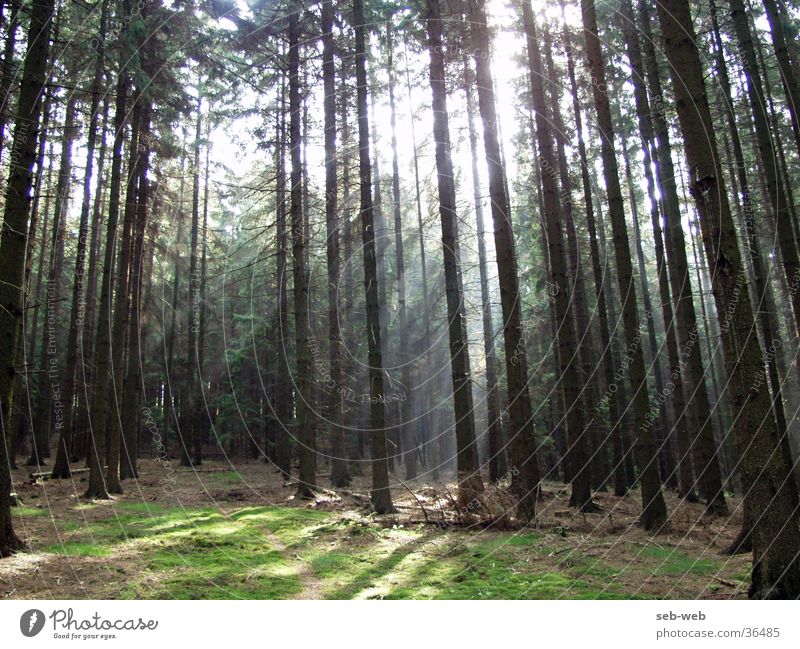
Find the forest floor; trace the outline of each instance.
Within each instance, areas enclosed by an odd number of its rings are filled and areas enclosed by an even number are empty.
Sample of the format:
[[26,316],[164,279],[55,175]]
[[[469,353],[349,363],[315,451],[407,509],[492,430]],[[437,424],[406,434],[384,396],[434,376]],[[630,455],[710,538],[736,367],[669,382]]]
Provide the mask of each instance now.
[[173,599],[328,599],[401,598],[496,599],[745,598],[751,565],[749,555],[726,556],[721,553],[736,535],[740,521],[740,501],[731,498],[731,518],[703,517],[703,508],[668,495],[670,526],[655,537],[635,526],[641,498],[637,489],[622,498],[599,492],[596,499],[603,511],[581,515],[568,507],[568,490],[563,484],[547,483],[536,524],[514,529],[503,517],[488,518],[477,510],[459,518],[451,498],[452,485],[415,483],[413,496],[407,489],[393,493],[400,512],[380,517],[368,511],[368,476],[359,476],[348,490],[322,492],[316,501],[298,501],[272,467],[255,461],[235,466],[215,461],[205,463],[199,471],[142,460],[139,480],[124,482],[126,493],[106,501],[84,501],[86,474],[78,474],[68,481],[31,480],[25,467],[14,472],[14,486],[22,505],[14,508],[14,525],[29,549],[0,562],[0,598],[81,599],[150,598]]

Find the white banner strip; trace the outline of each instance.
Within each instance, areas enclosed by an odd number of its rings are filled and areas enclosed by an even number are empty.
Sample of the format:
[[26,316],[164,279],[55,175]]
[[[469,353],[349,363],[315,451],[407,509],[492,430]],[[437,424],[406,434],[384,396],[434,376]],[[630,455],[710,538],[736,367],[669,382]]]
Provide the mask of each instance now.
[[557,601],[439,601],[364,601],[358,602],[324,601],[102,601],[92,602],[42,601],[9,601],[0,603],[0,648],[88,646],[97,643],[116,648],[177,647],[228,647],[254,640],[265,646],[302,647],[346,646],[350,649],[420,649],[426,647],[599,647],[629,648],[658,647],[800,647],[800,602],[702,601]]

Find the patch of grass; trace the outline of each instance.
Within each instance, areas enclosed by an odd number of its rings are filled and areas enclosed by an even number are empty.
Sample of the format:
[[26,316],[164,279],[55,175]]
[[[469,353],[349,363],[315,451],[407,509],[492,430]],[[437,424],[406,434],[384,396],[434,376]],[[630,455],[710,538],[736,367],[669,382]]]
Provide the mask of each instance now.
[[19,506],[11,508],[12,514],[16,514],[20,516],[27,517],[39,517],[44,516],[48,514],[47,510],[43,508],[30,507],[24,506]]
[[690,573],[696,575],[707,575],[717,572],[722,566],[720,561],[704,557],[695,558],[674,548],[665,548],[647,547],[638,552],[640,557],[654,560],[648,568],[649,573],[655,575],[684,575]]
[[215,471],[208,473],[198,473],[191,476],[199,482],[207,485],[220,484],[231,486],[240,484],[244,485],[246,481],[244,477],[237,471],[233,470],[227,471]]
[[[393,533],[378,544],[359,537],[341,536],[339,545],[332,550],[313,556],[311,563],[314,573],[328,584],[326,595],[330,599],[371,598],[402,599],[547,599],[556,597],[580,599],[609,599],[626,597],[617,589],[604,590],[607,575],[615,572],[611,567],[599,564],[589,571],[588,565],[554,566],[543,558],[549,550],[541,545],[540,534],[531,532],[512,536],[497,534],[475,536],[460,532],[451,532],[446,535],[424,534],[418,530],[401,530],[406,535],[397,535],[398,530],[386,530]],[[591,583],[596,575],[603,578]]]
[[624,599],[626,595],[613,591],[604,591],[602,585],[595,586],[585,581],[555,570],[536,570],[533,566],[520,564],[507,556],[464,564],[457,561],[444,561],[433,559],[418,568],[407,578],[405,584],[391,591],[386,598],[393,599],[555,599]]
[[115,504],[114,508],[118,511],[129,512],[139,512],[153,515],[166,513],[169,509],[156,503],[144,502],[122,502]]
[[76,526],[66,533],[71,538],[62,546],[56,545],[45,548],[45,552],[75,556],[110,556],[123,549],[136,552],[147,566],[118,596],[125,598],[277,599],[290,597],[301,590],[302,584],[294,568],[270,542],[264,531],[271,522],[288,536],[297,537],[307,525],[325,519],[319,513],[293,509],[285,511],[281,508],[253,508],[248,516],[228,517],[212,509],[188,510],[177,508],[152,507],[144,503],[123,503],[110,518]]
[[91,543],[83,542],[66,542],[62,544],[55,544],[42,549],[43,551],[64,556],[97,557],[109,557],[112,553],[111,548]]
[[328,512],[306,509],[283,507],[247,507],[232,514],[231,519],[250,525],[261,526],[276,536],[280,541],[288,546],[297,546],[310,539],[323,533],[325,529],[324,524],[332,515]]

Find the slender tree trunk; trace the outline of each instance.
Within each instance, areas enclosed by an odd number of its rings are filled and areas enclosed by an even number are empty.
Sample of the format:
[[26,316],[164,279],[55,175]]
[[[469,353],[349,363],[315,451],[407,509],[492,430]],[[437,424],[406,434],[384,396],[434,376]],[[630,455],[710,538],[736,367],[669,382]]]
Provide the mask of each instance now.
[[[388,335],[390,317],[388,291],[388,257],[387,252],[390,242],[386,219],[383,208],[379,147],[375,101],[377,93],[377,84],[371,66],[369,72],[370,83],[374,90],[369,96],[372,119],[370,123],[371,133],[371,143],[374,151],[372,167],[373,183],[373,210],[374,214],[377,264],[381,330],[382,360],[384,368],[392,368],[393,364]],[[395,414],[392,408],[386,408],[387,430],[387,443],[389,447],[388,459],[390,473],[395,470],[394,464],[398,446],[397,431],[395,424]],[[395,393],[395,384],[392,374],[386,369],[384,373],[385,388],[387,394]]]
[[[199,327],[197,343],[198,347],[198,375],[201,385],[201,394],[205,393],[204,380],[207,321],[207,269],[208,247],[208,228],[210,165],[210,154],[211,146],[210,133],[211,129],[210,114],[206,126],[204,176],[203,203],[203,211],[201,235],[200,283],[199,318]],[[207,442],[211,411],[207,404],[208,398],[204,398],[203,414],[198,417],[198,442],[201,450],[203,444]]]
[[16,72],[14,64],[14,55],[16,44],[16,35],[19,24],[19,11],[22,4],[21,0],[12,0],[9,4],[10,14],[7,20],[8,24],[3,51],[3,61],[0,67],[0,157],[3,153],[5,138],[5,129],[9,115],[12,96],[11,90]]
[[585,283],[581,266],[581,252],[575,224],[572,196],[573,190],[566,153],[566,128],[561,114],[557,78],[552,53],[552,40],[549,30],[545,25],[544,34],[544,47],[550,91],[550,112],[553,123],[552,135],[555,139],[558,167],[558,174],[561,184],[560,195],[563,206],[565,232],[569,263],[569,275],[574,283],[572,291],[576,329],[575,344],[569,353],[579,352],[580,364],[577,374],[580,392],[580,405],[585,410],[580,414],[583,418],[582,429],[588,443],[583,451],[592,486],[604,489],[608,474],[607,463],[604,459],[603,441],[609,433],[602,419],[588,418],[587,405],[596,405],[601,401],[595,375],[600,369],[595,352],[587,303]]
[[[431,326],[426,254],[421,197],[421,187],[414,114],[412,105],[410,72],[408,62],[407,47],[404,43],[404,49],[406,68],[406,82],[410,122],[415,184],[415,200],[417,216],[417,228],[420,252],[420,259],[422,286],[422,305],[424,336],[420,345],[424,352],[424,361],[418,372],[418,383],[422,384],[431,366]],[[420,403],[422,414],[418,417],[419,425],[414,434],[413,444],[408,445],[411,450],[406,459],[406,479],[414,479],[417,474],[417,455],[424,465],[425,451],[432,448],[427,444],[430,440],[431,402],[429,391],[425,390]],[[438,479],[438,466],[434,461],[433,477]]]
[[193,467],[202,463],[202,439],[199,434],[197,410],[199,406],[197,393],[199,388],[197,335],[199,328],[200,286],[198,254],[200,219],[199,209],[200,193],[200,143],[202,132],[202,94],[199,93],[196,110],[195,139],[193,147],[192,186],[192,215],[189,256],[190,260],[189,277],[189,302],[187,330],[186,385],[186,412],[184,418],[184,440],[191,457]]
[[[88,460],[90,471],[86,497],[100,499],[109,497],[103,473],[102,459],[105,455],[104,439],[109,422],[109,380],[111,344],[110,335],[111,311],[114,288],[113,283],[113,267],[116,250],[117,227],[119,218],[123,147],[129,83],[126,74],[122,73],[117,77],[114,125],[114,141],[112,147],[112,160],[109,184],[109,197],[105,247],[98,310],[98,319],[94,349],[94,384],[90,408]],[[125,52],[120,52],[120,61],[124,68],[126,58]]]
[[165,436],[161,441],[165,447],[165,454],[168,453],[169,443],[168,431],[174,427],[178,444],[181,464],[185,466],[189,464],[189,453],[182,434],[179,409],[180,391],[175,389],[174,385],[177,374],[176,369],[178,365],[175,351],[178,327],[177,320],[179,308],[179,288],[182,283],[182,271],[181,248],[183,244],[184,224],[184,215],[183,211],[186,169],[185,133],[181,151],[181,172],[177,197],[177,206],[174,212],[174,218],[177,222],[177,228],[174,246],[174,266],[170,307],[170,322],[165,347],[165,396],[167,404],[163,411]]
[[544,208],[543,218],[545,226],[550,280],[553,286],[554,320],[558,352],[561,389],[564,395],[569,474],[572,487],[570,504],[584,511],[592,511],[591,478],[584,410],[581,395],[581,378],[578,364],[579,360],[573,313],[570,304],[571,289],[565,261],[563,223],[572,219],[571,199],[566,186],[559,195],[557,162],[553,147],[553,135],[550,129],[551,119],[558,120],[548,112],[542,80],[544,74],[534,18],[530,3],[522,0],[523,21],[527,43],[528,63],[533,104],[536,116],[536,134]]
[[124,369],[126,365],[127,337],[130,312],[130,269],[133,252],[134,227],[137,215],[138,183],[144,161],[143,146],[149,127],[149,115],[142,94],[139,92],[133,109],[125,201],[119,252],[116,259],[115,291],[111,337],[111,364],[108,390],[110,394],[109,403],[115,407],[108,421],[106,455],[106,488],[110,494],[123,493],[120,477],[121,457],[127,453],[123,436],[122,406]]
[[85,266],[89,235],[89,214],[91,202],[95,151],[99,124],[100,96],[102,89],[104,66],[104,45],[107,17],[108,0],[102,0],[94,71],[87,138],[82,200],[79,224],[70,319],[68,326],[68,335],[66,359],[66,367],[63,374],[64,382],[63,402],[64,406],[56,457],[52,473],[52,478],[66,478],[70,476],[69,458],[74,428],[73,406],[76,390],[79,338],[82,340],[86,313]]
[[[738,205],[740,205],[744,235],[744,255],[752,270],[752,277],[756,292],[757,312],[765,346],[776,345],[778,328],[774,316],[774,300],[768,274],[764,264],[756,236],[753,204],[747,174],[748,167],[745,160],[736,117],[734,110],[728,69],[725,61],[718,21],[718,16],[715,1],[711,0],[710,5],[713,37],[716,49],[717,71],[725,108],[725,112],[733,153],[733,160],[736,170],[736,181],[740,193]],[[785,443],[784,447],[788,450],[787,424],[782,401],[781,383],[774,352],[767,356],[767,365],[772,393],[773,409],[778,435]],[[729,550],[750,549],[750,545],[743,535]],[[788,460],[791,465],[790,455]]]
[[427,22],[430,63],[429,71],[432,94],[433,132],[435,143],[439,201],[442,235],[445,284],[457,452],[458,498],[462,505],[470,502],[484,488],[480,475],[475,430],[471,372],[464,303],[459,278],[460,266],[455,185],[451,152],[445,81],[444,55],[442,40],[442,22],[438,0],[427,0]]
[[486,371],[486,394],[487,412],[489,477],[493,483],[497,482],[506,471],[505,462],[505,450],[502,444],[502,422],[500,412],[500,396],[498,382],[497,360],[494,340],[495,332],[493,320],[489,286],[483,205],[478,167],[478,146],[475,116],[474,96],[472,88],[472,75],[465,52],[464,55],[464,81],[471,159],[471,167],[478,248],[484,352]]
[[[796,288],[800,282],[800,259],[782,177],[777,165],[777,158],[768,119],[765,98],[746,10],[743,0],[730,0],[731,17],[736,35],[743,66],[747,93],[750,103],[756,135],[756,139],[768,196],[777,224],[776,236],[780,248],[784,269],[788,282]],[[790,295],[796,326],[795,333],[800,332],[800,290],[794,290]],[[790,96],[790,100],[800,100],[800,94]],[[769,8],[769,4],[774,4],[773,0],[765,0],[765,7]],[[791,81],[784,78],[787,83],[788,89]],[[791,110],[792,118],[797,116]]]
[[296,498],[313,498],[316,476],[316,460],[313,421],[313,398],[311,388],[311,362],[309,344],[309,334],[308,303],[309,291],[305,257],[306,246],[302,197],[301,128],[300,65],[300,42],[301,30],[297,7],[289,15],[289,102],[290,134],[289,143],[291,163],[290,186],[290,209],[292,233],[292,243],[297,373],[296,383],[298,391],[297,414],[297,434],[299,465],[299,474]]
[[[24,455],[28,450],[25,445],[29,431],[33,431],[33,404],[30,375],[30,369],[34,369],[32,362],[35,357],[42,283],[44,272],[43,260],[47,257],[48,241],[49,212],[53,161],[53,144],[47,142],[48,129],[52,91],[46,90],[42,110],[41,126],[38,138],[36,164],[36,172],[33,183],[33,196],[28,238],[26,250],[24,290],[22,300],[23,317],[18,347],[18,363],[25,371],[17,373],[14,393],[18,395],[24,386],[24,406],[19,398],[14,409],[17,424],[12,427],[12,436],[16,430],[17,437],[10,449],[10,457],[12,468],[16,468],[16,456],[18,452]],[[39,208],[45,172],[47,177],[46,195],[41,243],[36,242],[39,217],[42,212]],[[35,288],[31,297],[31,279],[35,248],[39,249]],[[47,167],[45,171],[45,156],[48,146],[50,150]],[[32,302],[33,308],[29,313],[29,306]]]
[[[607,267],[600,255],[589,171],[589,165],[583,133],[582,114],[579,100],[572,49],[572,38],[567,26],[562,29],[567,59],[581,171],[581,179],[589,240],[600,333],[600,341],[604,351],[601,357],[606,389],[615,384],[614,375],[614,367],[609,326],[609,313],[606,302],[605,278]],[[608,394],[605,400],[608,406],[609,428],[608,436],[602,441],[604,445],[611,443],[614,478],[614,490],[616,496],[624,496],[628,489],[625,471],[622,437],[621,400],[620,390],[616,390],[613,394]],[[596,407],[593,418],[603,417]]]
[[328,416],[331,428],[332,450],[331,484],[338,488],[346,487],[351,481],[346,456],[346,446],[345,430],[342,419],[343,409],[343,390],[341,364],[341,336],[338,302],[340,283],[340,258],[339,254],[340,230],[338,211],[336,125],[336,74],[334,58],[335,45],[333,32],[334,8],[332,0],[323,0],[322,11],[324,108],[326,218],[328,294],[328,324],[330,375],[327,379],[328,401]]
[[[402,383],[398,429],[398,437],[404,451],[403,456],[406,466],[406,474],[409,475],[409,463],[416,465],[417,444],[413,430],[414,404],[414,393],[411,375],[413,359],[408,326],[406,273],[401,202],[401,194],[397,139],[396,77],[393,32],[394,27],[390,19],[387,23],[387,62],[389,77],[388,91],[389,95],[392,160],[392,195],[396,268],[395,279],[397,289],[398,305],[399,352],[395,360],[401,367],[401,379]],[[411,472],[412,476],[416,471],[415,467]]]
[[[138,185],[135,208],[135,220],[132,233],[132,253],[129,265],[129,295],[125,322],[120,323],[120,333],[127,340],[127,363],[120,363],[119,375],[121,380],[123,398],[119,407],[122,415],[120,423],[124,448],[121,454],[120,475],[122,479],[139,477],[137,465],[139,454],[139,405],[143,387],[143,359],[141,353],[143,334],[141,314],[142,275],[144,237],[147,225],[149,188],[147,174],[149,167],[150,145],[150,129],[149,125],[150,107],[149,102],[144,105],[142,121],[142,132],[139,138],[140,152],[134,171],[137,175]],[[122,327],[127,327],[127,332],[122,331]]]
[[63,292],[66,225],[71,194],[72,156],[74,142],[77,136],[77,95],[73,95],[68,102],[66,108],[52,225],[52,244],[47,283],[44,327],[42,333],[40,390],[37,416],[33,432],[31,454],[27,464],[39,467],[50,455],[50,437],[53,429],[59,432],[64,428],[62,382],[63,371],[60,365],[61,321],[61,303]]
[[368,354],[372,443],[372,481],[371,502],[377,513],[382,514],[394,511],[389,485],[385,416],[384,382],[381,349],[381,331],[374,221],[370,168],[368,103],[366,63],[365,24],[363,0],[353,0],[353,24],[355,32],[355,57],[357,92],[357,107],[359,130],[359,161],[364,272],[366,302]]
[[517,510],[521,518],[531,520],[535,515],[540,481],[532,409],[528,387],[528,368],[524,334],[522,329],[517,262],[511,218],[509,197],[506,192],[498,138],[497,117],[490,61],[490,46],[484,0],[469,0],[468,5],[472,48],[474,52],[479,108],[483,125],[484,148],[488,166],[489,183],[503,318],[510,421],[510,435],[514,473],[512,487],[517,497]]
[[276,425],[276,466],[287,480],[291,469],[291,437],[289,421],[293,412],[293,389],[288,357],[290,345],[287,277],[287,273],[286,186],[285,153],[286,149],[285,106],[285,79],[282,75],[280,93],[280,116],[276,118],[276,194],[277,208],[276,221],[277,255],[276,281],[278,289],[276,301],[278,316],[279,342],[277,353],[278,377],[277,402],[274,409],[277,420]]
[[642,489],[642,512],[639,523],[647,530],[657,531],[666,523],[667,511],[660,485],[653,432],[646,423],[648,407],[648,397],[642,350],[639,341],[639,325],[634,278],[630,255],[630,248],[618,171],[614,148],[614,136],[603,56],[600,43],[594,0],[582,0],[581,4],[588,65],[591,74],[593,95],[601,141],[601,151],[613,238],[619,288],[622,302],[624,333],[630,364],[629,374],[633,391],[631,408],[634,428],[637,438],[636,448]]
[[90,232],[91,238],[88,257],[88,270],[85,285],[85,309],[82,335],[78,340],[80,348],[78,353],[80,361],[77,371],[79,375],[76,379],[76,391],[83,394],[83,403],[78,399],[78,407],[73,416],[72,446],[69,450],[71,461],[87,457],[88,439],[87,441],[90,401],[89,394],[94,381],[95,371],[93,360],[96,335],[96,304],[98,263],[102,256],[102,243],[101,208],[105,208],[105,191],[108,179],[104,173],[107,148],[107,131],[110,102],[107,94],[104,102],[97,170],[97,180]]
[[[665,446],[665,439],[672,427],[667,414],[667,394],[664,384],[659,350],[660,348],[656,333],[655,311],[652,302],[639,220],[638,197],[632,171],[627,141],[624,130],[620,129],[621,148],[629,197],[633,234],[640,284],[650,350],[648,361],[648,370],[652,369],[656,391],[656,404],[651,407],[647,416],[647,425],[652,427],[657,448],[662,479],[669,475],[665,456],[669,451]],[[665,303],[669,306],[669,294]]]

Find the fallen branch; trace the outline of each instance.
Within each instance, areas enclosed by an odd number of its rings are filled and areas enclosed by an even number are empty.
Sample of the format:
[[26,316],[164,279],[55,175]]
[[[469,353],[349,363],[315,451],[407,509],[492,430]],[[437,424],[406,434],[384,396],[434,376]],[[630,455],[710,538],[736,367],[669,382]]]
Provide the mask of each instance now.
[[723,579],[719,577],[714,577],[714,581],[716,581],[728,587],[735,588],[739,588],[740,586],[730,581]]
[[[52,479],[52,471],[48,471],[46,472],[40,472],[30,473],[29,476],[32,480],[40,479],[45,480]],[[71,475],[77,474],[88,473],[91,469],[88,467],[84,467],[69,470]],[[107,467],[103,467],[103,471],[106,471]]]
[[229,468],[206,468],[204,469],[182,469],[175,471],[178,473],[213,473],[230,472],[239,473],[235,469]]

